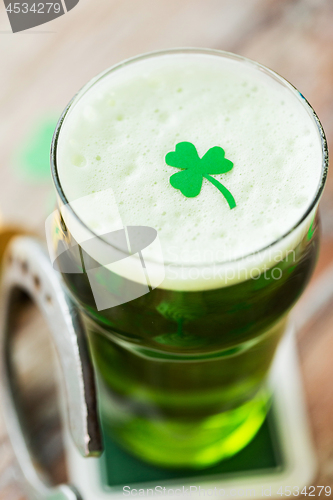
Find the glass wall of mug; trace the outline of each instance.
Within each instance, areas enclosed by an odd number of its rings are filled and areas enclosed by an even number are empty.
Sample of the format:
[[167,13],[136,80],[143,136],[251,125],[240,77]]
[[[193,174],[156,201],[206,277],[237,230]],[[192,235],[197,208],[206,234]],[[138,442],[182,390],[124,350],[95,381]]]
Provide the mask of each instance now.
[[[207,277],[206,284],[199,290],[178,289],[161,284],[155,288],[131,278],[128,273],[117,273],[108,268],[105,255],[91,250],[93,246],[116,247],[115,240],[96,235],[85,226],[66,199],[57,171],[57,144],[63,120],[70,115],[72,106],[96,81],[84,88],[67,107],[57,127],[52,148],[52,173],[58,196],[58,210],[55,214],[51,231],[55,265],[62,274],[69,293],[74,299],[86,323],[93,360],[99,384],[99,399],[105,431],[130,452],[154,464],[169,467],[206,467],[237,453],[255,436],[266,416],[271,396],[267,380],[276,349],[288,322],[288,313],[302,293],[312,274],[318,253],[319,232],[317,209],[327,172],[327,150],[324,132],[313,110],[292,86],[276,75],[278,81],[289,88],[308,110],[316,123],[323,153],[322,179],[315,196],[299,223],[282,238],[260,251],[237,260],[213,265],[208,270],[194,265],[194,271]],[[99,307],[95,300],[97,288],[100,298],[104,294],[115,299],[113,307]],[[184,272],[178,266],[161,263],[166,274]],[[134,287],[136,298],[122,302],[122,298]],[[220,286],[209,287],[213,281],[217,274],[220,278]],[[224,53],[218,53],[222,57],[237,57]],[[138,250],[138,263],[142,256]],[[118,71],[117,66],[108,71]],[[82,242],[90,240],[88,246]]]

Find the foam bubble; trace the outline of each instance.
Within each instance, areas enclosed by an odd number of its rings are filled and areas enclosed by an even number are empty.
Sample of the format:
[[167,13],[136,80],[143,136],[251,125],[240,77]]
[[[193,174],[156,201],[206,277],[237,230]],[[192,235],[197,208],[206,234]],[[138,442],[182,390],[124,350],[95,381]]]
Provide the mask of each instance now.
[[[321,144],[315,122],[295,94],[250,64],[209,55],[175,54],[154,57],[136,62],[108,74],[78,100],[65,119],[60,135],[57,162],[61,185],[69,202],[111,187],[124,225],[149,225],[158,230],[165,261],[172,263],[208,265],[213,262],[230,261],[264,248],[283,235],[299,221],[314,197],[321,179],[322,159]],[[177,143],[183,141],[193,142],[201,158],[212,146],[220,146],[235,166],[229,173],[213,176],[233,194],[237,205],[232,211],[221,193],[205,179],[199,197],[187,198],[169,183],[170,176],[179,170],[165,164],[165,154],[174,150]],[[92,230],[103,228],[108,231],[107,208],[85,221],[85,211],[79,214]]]

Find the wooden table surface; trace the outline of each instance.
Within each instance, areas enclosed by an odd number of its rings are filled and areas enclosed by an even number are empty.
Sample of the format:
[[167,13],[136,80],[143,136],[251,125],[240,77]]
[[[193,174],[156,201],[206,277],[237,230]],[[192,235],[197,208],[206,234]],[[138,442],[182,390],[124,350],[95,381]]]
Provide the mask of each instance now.
[[[3,221],[43,235],[43,227],[46,216],[52,211],[54,196],[50,178],[40,180],[25,178],[16,164],[15,155],[35,124],[47,117],[58,115],[78,89],[96,74],[120,60],[147,51],[182,46],[208,47],[235,52],[256,60],[273,69],[289,80],[306,96],[317,112],[325,128],[329,144],[333,138],[333,0],[105,0],[97,2],[93,0],[81,0],[74,10],[48,24],[20,33],[12,34],[2,1],[0,7],[0,210]],[[299,348],[310,419],[319,462],[319,474],[314,484],[333,485],[333,309],[330,304],[316,319],[307,324],[299,333]],[[333,261],[333,175],[330,174],[321,205],[323,236],[320,260],[312,283],[327,276]],[[12,457],[3,426],[0,426],[0,500],[24,499],[23,495],[12,476]],[[314,300],[310,287],[298,307],[298,317],[302,319]],[[331,281],[325,279],[315,295],[315,300],[320,300]],[[53,468],[60,479],[64,474],[63,461],[59,458]],[[34,317],[28,314],[25,321],[36,323],[38,332],[44,329]]]

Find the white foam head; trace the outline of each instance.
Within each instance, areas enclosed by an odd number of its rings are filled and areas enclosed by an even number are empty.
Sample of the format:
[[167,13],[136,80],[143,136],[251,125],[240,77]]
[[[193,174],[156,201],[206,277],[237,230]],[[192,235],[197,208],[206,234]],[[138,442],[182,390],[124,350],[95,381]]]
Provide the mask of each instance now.
[[[165,262],[177,266],[209,268],[213,263],[228,263],[267,247],[297,226],[317,195],[322,177],[323,156],[319,129],[309,107],[292,87],[250,61],[211,53],[175,52],[138,59],[107,73],[77,97],[66,116],[59,135],[57,150],[57,168],[62,189],[69,203],[92,194],[103,197],[103,211],[99,202],[80,208],[80,203],[76,204],[77,215],[94,233],[103,234],[119,226],[119,214],[123,225],[145,225],[157,228]],[[225,157],[233,163],[233,168],[227,173],[212,176],[231,191],[237,206],[231,210],[224,196],[212,183],[205,178],[199,195],[190,199],[170,185],[170,177],[180,170],[166,164],[164,157],[183,141],[194,143],[200,158],[212,147],[219,146],[225,151]],[[222,286],[219,279],[190,278],[185,273],[162,285],[168,288],[192,289]],[[278,251],[283,253],[296,245],[309,224],[307,219],[294,233],[279,244]],[[145,256],[153,262],[161,259],[153,250]],[[113,194],[109,201],[100,193],[111,187]]]

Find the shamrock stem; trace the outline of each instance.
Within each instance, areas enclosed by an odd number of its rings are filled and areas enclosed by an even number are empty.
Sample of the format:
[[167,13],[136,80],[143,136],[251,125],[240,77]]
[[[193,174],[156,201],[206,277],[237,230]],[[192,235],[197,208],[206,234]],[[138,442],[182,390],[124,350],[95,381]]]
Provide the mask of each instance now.
[[203,178],[204,177],[216,187],[222,194],[225,198],[229,205],[230,209],[232,209],[236,207],[236,203],[234,198],[228,189],[224,186],[218,181],[214,178],[207,174],[203,174]]

